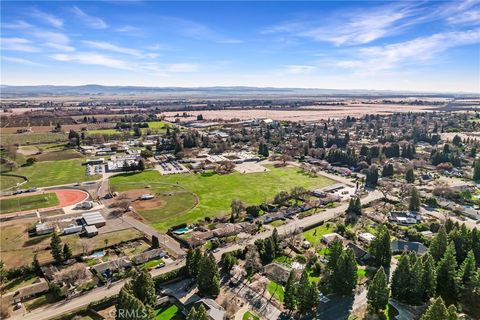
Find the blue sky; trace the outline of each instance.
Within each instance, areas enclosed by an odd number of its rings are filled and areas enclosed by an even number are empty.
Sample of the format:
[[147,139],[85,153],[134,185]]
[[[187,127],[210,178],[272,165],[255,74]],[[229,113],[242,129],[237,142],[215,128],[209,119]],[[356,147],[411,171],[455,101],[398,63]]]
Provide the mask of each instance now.
[[102,84],[107,85],[168,86],[257,86],[355,89],[376,89],[428,91],[457,91],[480,92],[480,1],[394,1],[276,2],[199,2],[109,1],[63,1],[51,2],[1,1],[1,83],[15,85],[55,84],[60,85]]

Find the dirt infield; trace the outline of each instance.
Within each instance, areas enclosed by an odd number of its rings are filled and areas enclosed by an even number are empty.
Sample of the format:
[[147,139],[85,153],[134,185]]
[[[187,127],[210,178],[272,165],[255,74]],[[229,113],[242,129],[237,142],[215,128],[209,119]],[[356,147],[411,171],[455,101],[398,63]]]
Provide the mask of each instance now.
[[122,192],[117,199],[129,199],[132,203],[132,207],[137,210],[147,210],[155,208],[160,208],[164,206],[165,202],[157,196],[150,200],[140,200],[139,197],[145,194],[152,194],[152,190],[146,189],[136,189]]
[[62,189],[58,190],[53,190],[56,194],[59,201],[59,203],[58,207],[64,207],[76,204],[85,201],[89,198],[89,196],[87,192],[81,190],[69,189]]

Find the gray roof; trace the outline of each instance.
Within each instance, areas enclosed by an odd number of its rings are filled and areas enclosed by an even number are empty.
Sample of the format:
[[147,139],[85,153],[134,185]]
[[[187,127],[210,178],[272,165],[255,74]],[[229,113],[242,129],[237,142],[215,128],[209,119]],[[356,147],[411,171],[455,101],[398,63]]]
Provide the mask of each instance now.
[[94,212],[90,212],[82,214],[82,217],[85,221],[87,225],[94,225],[100,223],[104,223],[106,222],[105,219],[100,212],[96,211]]
[[403,240],[393,240],[391,244],[391,248],[393,252],[397,252],[410,251],[416,252],[418,254],[423,254],[427,252],[427,247],[421,243],[419,242],[411,242]]

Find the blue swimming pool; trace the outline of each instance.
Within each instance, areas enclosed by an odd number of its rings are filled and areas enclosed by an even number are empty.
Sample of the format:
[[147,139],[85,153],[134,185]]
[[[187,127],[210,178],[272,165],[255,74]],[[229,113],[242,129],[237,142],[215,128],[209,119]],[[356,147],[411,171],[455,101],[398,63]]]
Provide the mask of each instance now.
[[89,256],[92,258],[100,258],[104,256],[105,256],[105,251],[98,251],[93,253]]
[[181,234],[184,234],[192,230],[188,229],[190,228],[184,227],[185,228],[180,228],[172,232],[179,235]]

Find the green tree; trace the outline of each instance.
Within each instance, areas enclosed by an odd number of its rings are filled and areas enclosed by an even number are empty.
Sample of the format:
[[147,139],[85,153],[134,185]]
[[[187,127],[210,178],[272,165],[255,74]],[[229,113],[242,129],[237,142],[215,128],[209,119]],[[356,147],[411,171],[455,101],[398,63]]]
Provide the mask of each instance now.
[[423,262],[424,272],[422,282],[423,287],[424,291],[423,292],[423,296],[422,300],[427,301],[434,297],[436,290],[436,275],[435,262],[432,256],[428,253],[422,257]]
[[63,247],[63,251],[62,255],[64,260],[68,260],[72,258],[72,252],[68,244],[65,243]]
[[155,317],[153,311],[150,307],[145,305],[137,298],[130,292],[125,285],[120,291],[117,299],[116,306],[116,320],[137,320],[154,319]]
[[224,272],[230,272],[231,270],[238,262],[237,258],[231,253],[228,252],[222,255],[222,267]]
[[446,230],[444,226],[441,226],[437,234],[430,244],[429,251],[435,261],[439,261],[443,256],[446,250],[448,242],[447,234]]
[[155,285],[150,273],[145,270],[143,270],[135,274],[131,282],[131,288],[133,295],[145,304],[149,306],[154,307],[156,303],[156,296]]
[[338,260],[343,251],[343,245],[341,241],[337,239],[336,239],[330,244],[329,249],[326,255],[327,259],[327,269],[331,272],[333,272],[337,266]]
[[190,276],[195,279],[197,278],[198,272],[199,264],[202,257],[201,249],[197,248],[195,249],[191,249],[187,252],[186,263],[187,271],[189,275]]
[[284,307],[291,312],[295,310],[296,304],[296,292],[295,275],[293,271],[291,271],[288,278],[285,288],[284,299]]
[[447,310],[448,317],[447,320],[458,320],[458,315],[456,307],[453,304],[449,306]]
[[306,269],[302,273],[296,292],[296,299],[299,313],[303,315],[310,312],[316,304],[317,298],[317,293],[315,285],[310,283]]
[[411,192],[409,202],[409,210],[412,211],[419,211],[421,203],[420,198],[418,191],[414,186],[411,190]]
[[447,247],[444,255],[437,265],[437,294],[441,296],[448,304],[454,303],[457,298],[457,276],[456,271],[457,267],[457,263],[455,255],[455,248],[451,242]]
[[392,275],[391,286],[392,296],[396,299],[401,301],[405,301],[408,293],[408,289],[410,274],[410,266],[408,254],[404,253],[401,257],[395,270]]
[[409,183],[413,183],[415,181],[415,177],[414,170],[411,168],[407,170],[405,174],[405,180]]
[[460,278],[462,285],[466,286],[470,286],[474,284],[475,278],[475,269],[476,271],[475,264],[475,258],[473,252],[474,251],[469,251],[467,255],[467,257],[463,262],[460,269]]
[[390,242],[391,244],[390,234],[388,228],[382,224],[377,227],[377,231],[375,239],[371,242],[370,247],[370,253],[374,260],[374,264],[377,266],[382,266],[385,268],[389,268],[390,266],[392,254],[391,247]]
[[195,307],[192,307],[189,312],[187,316],[186,320],[197,320],[197,313]]
[[426,311],[422,316],[420,320],[443,320],[448,318],[448,313],[445,305],[441,297],[439,297],[430,305]]
[[342,295],[346,295],[350,294],[355,287],[357,282],[358,275],[357,274],[357,265],[354,254],[352,249],[347,249],[342,252],[337,262],[337,265],[333,273],[332,278],[332,290],[336,293]]
[[416,259],[415,263],[410,267],[410,278],[409,280],[407,300],[410,304],[419,304],[423,299],[425,287],[424,289],[423,285],[424,271],[423,265],[421,259]]
[[198,272],[197,281],[199,291],[202,295],[211,297],[215,297],[219,294],[220,288],[219,279],[220,279],[217,265],[214,257],[211,253],[209,254],[205,253],[200,261]]
[[389,294],[390,292],[387,283],[387,278],[385,273],[383,267],[380,267],[376,273],[373,279],[369,285],[367,295],[368,306],[371,312],[376,313],[380,310],[384,310],[385,309],[389,299]]
[[474,163],[474,167],[473,180],[477,181],[480,180],[480,160],[476,160]]
[[198,309],[197,308],[196,316],[195,320],[208,320],[210,319],[206,310],[203,304],[202,303]]
[[55,262],[59,263],[63,261],[63,256],[62,251],[61,240],[59,236],[55,231],[52,235],[50,244],[51,252],[52,257],[54,258]]

